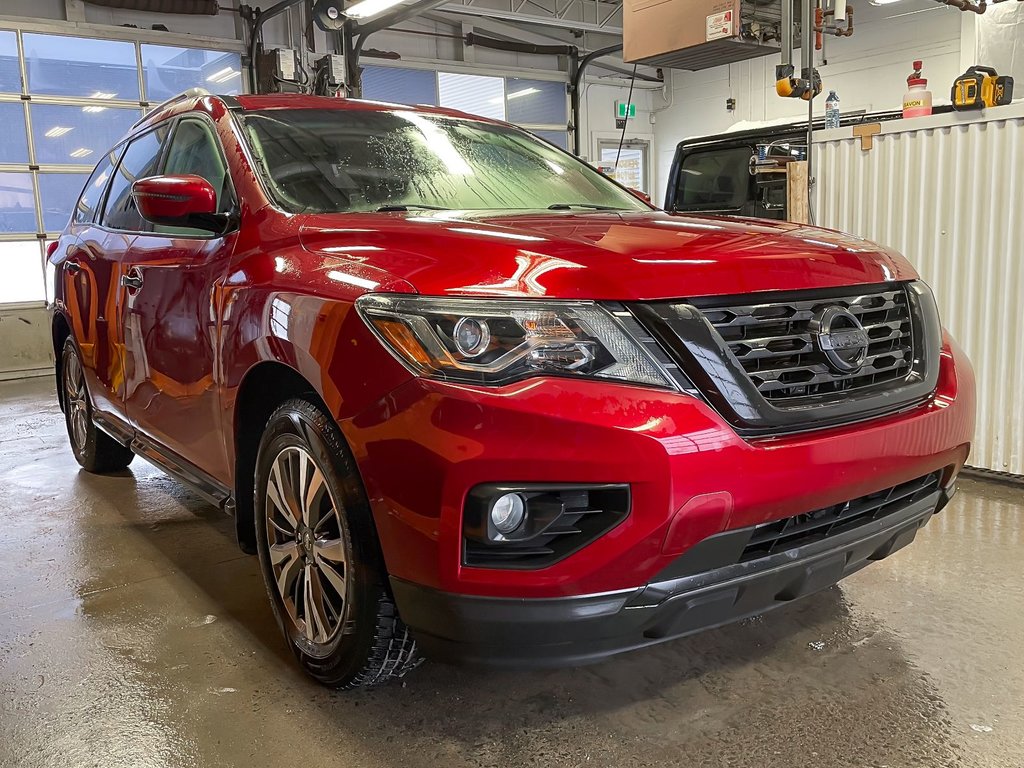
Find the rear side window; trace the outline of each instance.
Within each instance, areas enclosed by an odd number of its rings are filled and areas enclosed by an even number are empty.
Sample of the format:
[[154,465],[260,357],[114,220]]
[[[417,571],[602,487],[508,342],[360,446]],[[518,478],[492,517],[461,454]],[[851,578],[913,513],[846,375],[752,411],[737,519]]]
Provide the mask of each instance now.
[[87,182],[76,205],[73,216],[74,224],[87,224],[92,222],[98,206],[102,202],[103,193],[110,178],[112,169],[120,152],[120,147],[107,154],[99,163]]
[[747,200],[750,181],[749,163],[752,153],[747,147],[692,153],[683,159],[680,169],[677,191],[676,208],[686,210],[715,209],[740,209]]
[[[177,124],[168,150],[163,171],[164,175],[197,175],[207,180],[217,193],[218,212],[225,212],[230,208],[231,199],[227,168],[217,139],[211,127],[203,121],[192,119],[184,119]],[[156,226],[153,231],[169,234],[208,236],[208,232],[179,227]]]
[[167,127],[161,127],[135,138],[130,142],[115,171],[111,182],[103,217],[103,225],[112,229],[131,231],[144,231],[148,226],[139,213],[131,193],[131,187],[135,180],[157,175],[162,143],[166,137]]

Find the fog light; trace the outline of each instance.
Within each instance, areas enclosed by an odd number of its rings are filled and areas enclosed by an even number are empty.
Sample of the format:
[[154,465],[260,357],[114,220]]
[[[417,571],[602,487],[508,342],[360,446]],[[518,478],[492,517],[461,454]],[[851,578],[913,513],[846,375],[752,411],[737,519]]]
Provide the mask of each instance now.
[[456,324],[454,330],[454,342],[459,353],[468,358],[476,357],[486,351],[490,344],[491,336],[487,322],[472,318],[463,317]]
[[492,506],[490,513],[491,522],[497,532],[503,535],[508,535],[516,531],[521,525],[525,518],[525,505],[522,497],[514,492],[499,496]]

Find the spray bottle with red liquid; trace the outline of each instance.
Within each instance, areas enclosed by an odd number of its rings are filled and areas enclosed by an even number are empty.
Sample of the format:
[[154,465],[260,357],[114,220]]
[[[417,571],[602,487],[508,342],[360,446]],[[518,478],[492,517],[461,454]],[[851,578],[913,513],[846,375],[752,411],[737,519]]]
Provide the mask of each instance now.
[[913,64],[914,70],[907,79],[908,90],[903,99],[903,117],[908,118],[932,115],[932,94],[927,88],[927,80],[922,77],[922,61],[915,61]]

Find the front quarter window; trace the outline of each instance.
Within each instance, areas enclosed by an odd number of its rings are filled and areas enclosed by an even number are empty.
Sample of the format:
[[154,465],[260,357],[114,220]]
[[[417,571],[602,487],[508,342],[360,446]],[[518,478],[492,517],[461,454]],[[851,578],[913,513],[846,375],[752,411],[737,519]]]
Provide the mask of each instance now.
[[577,207],[588,209],[648,210],[647,206],[583,162],[515,128],[472,120],[397,109],[392,111],[360,110],[285,110],[250,113],[243,118],[247,136],[269,187],[282,206],[296,212],[336,212],[371,211],[383,208],[417,207],[468,210],[505,210]]

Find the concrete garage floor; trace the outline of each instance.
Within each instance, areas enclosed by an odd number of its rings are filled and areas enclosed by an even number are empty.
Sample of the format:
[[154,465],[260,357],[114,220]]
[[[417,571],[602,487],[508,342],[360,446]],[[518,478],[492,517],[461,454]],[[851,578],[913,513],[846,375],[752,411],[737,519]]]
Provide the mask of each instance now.
[[794,767],[1021,766],[1024,761],[1024,581],[1021,569],[1024,492],[1015,487],[965,480],[953,504],[927,527],[912,547],[815,597],[757,619],[586,668],[542,673],[508,673],[426,664],[401,683],[357,694],[334,694],[306,681],[292,664],[271,616],[254,560],[235,549],[230,520],[139,459],[124,476],[96,477],[79,471],[71,455],[49,380],[0,384],[0,766],[232,766],[323,765],[415,768],[421,766],[765,766]]

